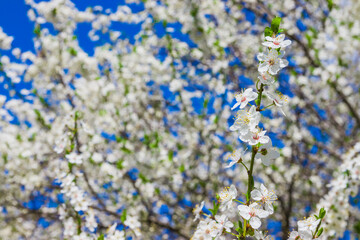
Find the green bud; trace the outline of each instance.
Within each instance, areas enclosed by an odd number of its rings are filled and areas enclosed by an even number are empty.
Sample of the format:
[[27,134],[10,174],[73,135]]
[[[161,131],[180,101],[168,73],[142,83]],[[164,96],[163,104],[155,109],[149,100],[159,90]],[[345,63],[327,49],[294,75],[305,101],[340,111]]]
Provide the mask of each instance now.
[[273,34],[277,34],[279,32],[279,28],[281,21],[281,17],[276,17],[272,20],[271,25],[271,30],[275,33]]
[[322,234],[323,230],[323,228],[321,228],[318,230],[317,237],[318,237]]

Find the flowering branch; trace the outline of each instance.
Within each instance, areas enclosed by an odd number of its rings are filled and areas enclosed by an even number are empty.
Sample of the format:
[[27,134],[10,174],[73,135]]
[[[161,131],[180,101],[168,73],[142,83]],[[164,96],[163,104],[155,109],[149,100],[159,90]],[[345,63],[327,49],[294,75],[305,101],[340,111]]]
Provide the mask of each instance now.
[[[229,188],[225,188],[217,197],[217,201],[214,201],[214,207],[210,210],[212,215],[200,221],[197,229],[192,239],[200,239],[206,236],[217,239],[224,239],[223,233],[227,233],[235,236],[239,239],[244,239],[248,236],[253,236],[257,239],[268,239],[263,232],[257,230],[261,227],[261,218],[265,218],[274,213],[273,203],[278,199],[273,190],[269,191],[262,183],[258,189],[254,187],[254,181],[253,172],[255,163],[255,159],[260,159],[265,166],[269,166],[271,161],[281,155],[272,148],[271,139],[265,135],[267,132],[259,127],[260,117],[260,112],[267,108],[274,106],[278,107],[285,116],[285,114],[282,108],[287,101],[287,98],[277,91],[275,95],[271,87],[276,81],[275,76],[280,70],[288,65],[287,60],[281,58],[286,53],[283,49],[291,44],[291,40],[285,40],[285,35],[280,33],[285,30],[279,28],[281,20],[280,16],[272,19],[271,28],[267,27],[264,32],[265,38],[263,45],[267,47],[265,52],[257,55],[260,62],[258,69],[259,75],[256,85],[256,92],[249,88],[235,95],[236,103],[232,108],[233,109],[240,107],[234,123],[229,130],[239,132],[239,139],[251,146],[251,155],[249,168],[243,161],[244,151],[240,150],[235,150],[229,157],[231,161],[227,167],[230,167],[239,162],[246,169],[248,176],[246,198],[246,203],[236,199],[237,191],[234,185]],[[299,232],[292,232],[289,239],[314,239],[320,236],[323,230],[320,228],[321,222],[325,215],[324,209],[321,209],[319,216],[311,217],[303,221],[299,221]],[[233,209],[232,202],[241,203],[237,207],[243,222],[241,220],[233,222],[229,220],[229,215],[227,211]],[[261,110],[263,94],[272,102]],[[195,208],[196,220],[200,217],[204,203],[203,201],[200,207]],[[236,226],[237,236],[228,230],[232,227]],[[251,105],[249,110],[243,110],[247,105]],[[255,106],[249,103],[255,100]],[[218,211],[222,211],[222,215],[217,215]],[[259,89],[258,82],[261,82]],[[250,202],[252,198],[255,202]]]

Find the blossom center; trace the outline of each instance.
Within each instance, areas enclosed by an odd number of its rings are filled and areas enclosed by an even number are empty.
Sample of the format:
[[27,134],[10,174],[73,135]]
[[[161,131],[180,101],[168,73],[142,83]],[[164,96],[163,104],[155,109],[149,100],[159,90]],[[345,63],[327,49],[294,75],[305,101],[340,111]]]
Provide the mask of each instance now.
[[279,45],[280,43],[276,41],[272,42],[275,44],[273,45]]
[[242,97],[241,99],[241,103],[242,102],[246,101],[246,97]]
[[265,148],[260,151],[260,152],[262,155],[266,155],[267,153],[267,148],[266,150]]
[[260,136],[259,137],[258,133],[255,133],[253,136],[254,141],[255,140],[259,140]]
[[255,211],[250,211],[249,214],[251,217],[255,217],[256,215]]
[[268,61],[269,65],[274,65],[275,64],[275,60],[273,59],[271,59]]

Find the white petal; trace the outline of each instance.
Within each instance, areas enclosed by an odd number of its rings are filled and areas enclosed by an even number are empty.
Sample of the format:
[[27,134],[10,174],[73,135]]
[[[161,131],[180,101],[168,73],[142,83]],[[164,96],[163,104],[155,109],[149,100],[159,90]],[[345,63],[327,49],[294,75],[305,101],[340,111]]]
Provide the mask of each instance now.
[[249,93],[253,92],[253,89],[251,88],[247,88],[244,92],[244,94],[248,96]]
[[299,234],[301,238],[305,240],[309,240],[312,239],[312,235],[310,231],[304,230],[299,230]]
[[261,209],[256,209],[256,216],[258,216],[260,218],[265,218],[269,216],[269,212],[266,211]]
[[262,163],[266,166],[269,166],[271,162],[272,161],[268,158],[263,156],[261,159]]
[[260,143],[264,144],[268,142],[270,139],[268,136],[262,136],[264,137],[260,138],[259,142],[260,140]]
[[260,191],[256,189],[255,188],[252,192],[251,190],[251,195],[252,199],[256,200],[257,201],[261,200],[262,199],[262,195]]
[[262,184],[261,183],[260,188],[261,192],[265,194],[268,192],[267,188]]
[[278,54],[278,58],[282,58],[285,54],[285,51],[283,50],[281,50],[279,56]]
[[231,125],[229,129],[231,130],[229,131],[237,131],[239,129],[239,125],[236,123],[235,122],[232,126]]
[[237,191],[234,185],[231,185],[229,191],[232,195],[232,196],[236,197],[237,193]]
[[266,40],[271,42],[274,41],[274,38],[267,36],[265,38]]
[[273,64],[275,65],[271,65],[269,68],[269,73],[275,75],[277,74],[280,69],[280,65],[278,64]]
[[245,108],[249,102],[250,101],[245,101],[241,103],[240,108],[241,109]]
[[280,67],[283,68],[287,66],[288,66],[288,61],[285,59],[280,59],[279,64],[280,62]]
[[262,73],[262,72],[266,72],[269,68],[269,65],[265,62],[261,63],[260,62],[258,69],[258,71]]
[[241,104],[238,102],[230,109],[232,110],[239,106]]
[[271,149],[271,150],[268,151],[268,155],[267,153],[269,159],[274,159],[280,157],[279,151],[278,153],[276,150]]
[[285,38],[285,34],[280,34],[280,35],[276,37],[278,42],[282,42]]
[[250,209],[248,206],[244,205],[239,205],[238,207],[239,213],[244,219],[249,220],[250,218],[250,213],[249,215]]
[[265,204],[265,209],[269,214],[273,214],[274,213],[274,209],[272,205],[273,204]]
[[284,48],[290,45],[291,43],[291,41],[290,40],[286,40],[281,43],[281,47]]
[[248,96],[249,101],[251,101],[257,98],[258,96],[259,95],[255,92],[251,92]]
[[263,42],[262,45],[268,47],[273,48],[274,44],[271,42]]
[[260,61],[265,61],[266,59],[266,55],[264,53],[260,53],[257,55],[257,59]]
[[293,231],[290,233],[289,240],[295,240],[296,238],[297,236],[298,238],[299,234],[297,231]]
[[257,229],[261,226],[261,222],[259,218],[255,217],[252,217],[250,220],[250,225],[251,225],[253,229]]

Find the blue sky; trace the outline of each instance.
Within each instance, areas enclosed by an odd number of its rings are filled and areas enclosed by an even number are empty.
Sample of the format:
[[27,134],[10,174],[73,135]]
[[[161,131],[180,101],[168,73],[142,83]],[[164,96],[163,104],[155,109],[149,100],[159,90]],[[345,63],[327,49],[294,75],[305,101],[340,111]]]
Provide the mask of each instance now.
[[[0,8],[0,25],[5,33],[10,36],[14,36],[13,47],[19,47],[22,51],[33,50],[33,43],[32,39],[34,35],[33,32],[34,27],[33,23],[28,20],[27,14],[28,6],[26,5],[24,0],[0,0],[1,7]],[[109,8],[115,11],[119,4],[124,4],[124,0],[73,0],[73,1],[78,9],[83,10],[88,6],[92,6],[101,5],[104,9]],[[79,34],[84,33],[87,37],[87,33],[80,31]]]

